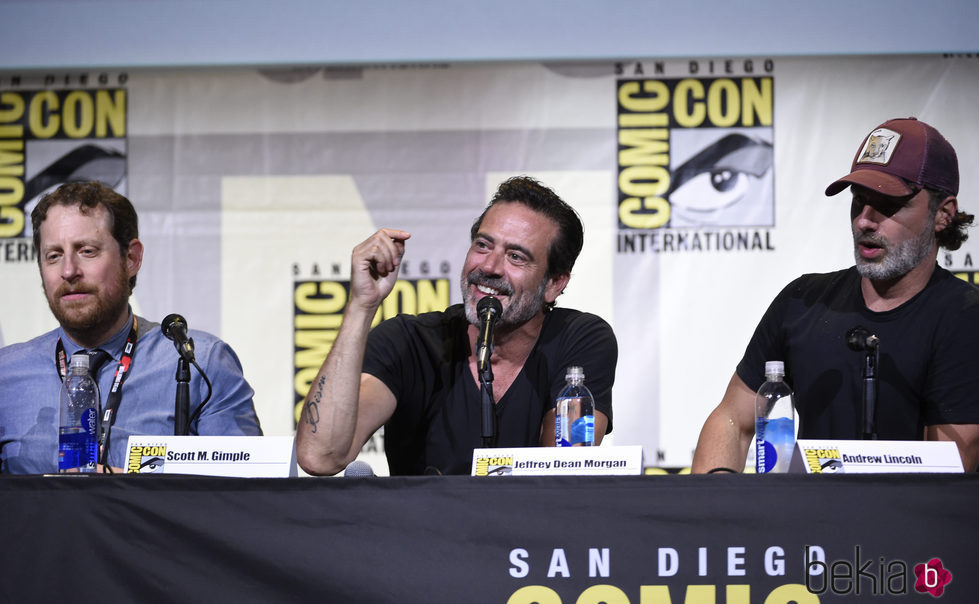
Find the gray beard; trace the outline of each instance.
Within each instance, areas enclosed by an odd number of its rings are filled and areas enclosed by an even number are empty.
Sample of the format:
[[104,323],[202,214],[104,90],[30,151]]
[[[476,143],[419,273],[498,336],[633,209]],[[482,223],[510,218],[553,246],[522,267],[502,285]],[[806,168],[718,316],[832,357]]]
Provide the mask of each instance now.
[[[928,222],[925,229],[917,237],[903,242],[895,247],[887,247],[883,258],[878,262],[870,261],[862,257],[855,244],[854,252],[857,270],[862,277],[875,281],[887,281],[899,278],[905,275],[918,265],[930,254],[935,238],[933,220]],[[855,243],[859,235],[854,235]]]
[[[546,289],[549,280],[545,277],[532,297],[525,293],[516,298],[511,297],[511,302],[501,315],[499,321],[499,326],[515,327],[527,322],[539,313],[544,306]],[[477,314],[475,301],[467,296],[469,282],[467,277],[462,277],[461,282],[465,314],[468,322],[473,325],[479,326],[480,322]]]

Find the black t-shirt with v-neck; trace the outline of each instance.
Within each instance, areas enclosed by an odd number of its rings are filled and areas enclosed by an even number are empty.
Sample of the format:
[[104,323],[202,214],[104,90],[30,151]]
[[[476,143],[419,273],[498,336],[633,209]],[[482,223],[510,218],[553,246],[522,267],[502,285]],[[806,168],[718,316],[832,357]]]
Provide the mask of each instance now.
[[[469,344],[463,305],[453,305],[443,312],[432,312],[419,315],[399,315],[378,325],[369,334],[363,371],[380,379],[397,398],[397,409],[385,425],[384,442],[391,475],[448,474],[470,474],[473,449],[482,447],[481,391],[468,366]],[[504,395],[497,398],[498,447],[538,446],[542,418],[555,404],[556,395],[564,388],[566,368],[572,365],[583,366],[585,374],[585,383],[595,398],[596,408],[609,418],[608,432],[612,425],[611,392],[617,358],[617,343],[611,327],[598,316],[569,309],[556,308],[546,314],[539,337],[524,366]]]
[[879,338],[877,434],[880,440],[922,440],[925,425],[979,423],[979,289],[937,266],[925,289],[899,307],[879,313],[866,308],[860,288],[860,276],[855,267],[833,273],[804,275],[788,285],[773,301],[754,333],[736,373],[754,391],[764,382],[764,365],[767,360],[785,361],[786,381],[794,390],[801,438],[858,439],[862,436],[863,372],[865,352],[849,350],[845,336],[851,328],[862,325]]

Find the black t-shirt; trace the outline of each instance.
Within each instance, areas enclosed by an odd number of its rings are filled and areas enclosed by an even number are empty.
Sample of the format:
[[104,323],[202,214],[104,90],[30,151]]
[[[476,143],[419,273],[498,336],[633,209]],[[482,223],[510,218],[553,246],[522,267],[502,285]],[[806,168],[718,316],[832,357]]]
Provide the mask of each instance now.
[[861,325],[880,338],[878,376],[877,431],[880,440],[922,440],[924,425],[979,423],[979,289],[937,266],[926,288],[900,307],[882,313],[867,310],[860,288],[860,277],[855,267],[834,273],[804,275],[787,286],[772,303],[759,324],[737,369],[738,376],[754,391],[764,382],[764,361],[784,360],[787,382],[793,387],[799,420],[799,438],[860,439],[862,434],[863,376],[865,352],[849,350],[845,336],[851,328]]
[[[385,426],[385,449],[391,475],[414,475],[430,473],[470,474],[473,449],[482,447],[482,424],[480,390],[469,369],[467,324],[462,305],[455,305],[442,312],[397,316],[378,325],[369,335],[363,370],[384,382],[398,400],[396,410]],[[586,385],[594,395],[596,408],[608,417],[610,432],[612,416],[611,394],[617,357],[617,343],[611,327],[598,316],[569,309],[556,308],[546,314],[538,340],[519,374],[501,399],[498,395],[495,407],[499,447],[522,447],[539,445],[542,417],[555,403],[556,397],[565,385],[566,367],[573,365],[584,367]]]

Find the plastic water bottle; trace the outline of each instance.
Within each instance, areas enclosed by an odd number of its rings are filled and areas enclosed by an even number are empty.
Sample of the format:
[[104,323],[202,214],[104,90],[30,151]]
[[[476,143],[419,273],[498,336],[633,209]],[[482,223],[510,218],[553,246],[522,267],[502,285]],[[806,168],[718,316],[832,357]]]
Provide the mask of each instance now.
[[755,401],[756,430],[755,437],[755,464],[757,473],[786,473],[788,469],[795,442],[795,414],[792,389],[784,381],[784,363],[780,361],[768,361],[765,365],[766,381],[757,391]]
[[59,473],[96,472],[98,453],[98,408],[100,399],[98,385],[89,374],[89,357],[87,353],[82,352],[72,355],[70,363],[70,373],[63,381],[60,397],[59,450]]
[[555,420],[555,445],[560,447],[569,446],[594,446],[594,399],[590,391],[584,385],[584,373],[582,367],[572,366],[567,368],[566,379],[566,385],[556,399]]

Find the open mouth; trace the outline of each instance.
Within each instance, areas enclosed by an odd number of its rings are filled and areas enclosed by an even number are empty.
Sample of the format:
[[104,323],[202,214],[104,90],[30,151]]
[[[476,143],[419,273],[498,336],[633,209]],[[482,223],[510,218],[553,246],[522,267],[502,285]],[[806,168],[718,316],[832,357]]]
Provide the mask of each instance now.
[[476,290],[486,295],[498,297],[507,295],[500,290],[493,288],[480,284],[476,284]]
[[859,247],[860,254],[863,258],[870,259],[874,259],[882,255],[884,250],[880,247],[862,244]]
[[868,259],[873,259],[878,257],[884,253],[885,249],[881,243],[871,239],[862,239],[857,241],[857,248],[861,257]]

